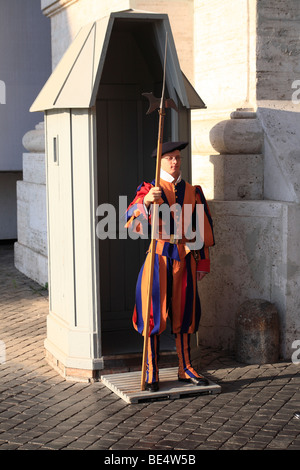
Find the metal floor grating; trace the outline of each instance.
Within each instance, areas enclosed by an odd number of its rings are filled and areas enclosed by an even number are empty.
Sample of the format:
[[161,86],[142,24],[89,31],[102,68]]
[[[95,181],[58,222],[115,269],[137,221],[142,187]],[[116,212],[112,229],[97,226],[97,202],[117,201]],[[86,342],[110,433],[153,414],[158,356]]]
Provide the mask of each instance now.
[[220,393],[221,391],[221,387],[209,380],[209,386],[197,386],[192,384],[180,382],[177,379],[178,367],[161,369],[159,370],[159,391],[155,392],[141,391],[141,371],[106,375],[101,376],[101,382],[105,385],[127,403],[140,403],[150,401],[169,399],[176,399],[185,397]]

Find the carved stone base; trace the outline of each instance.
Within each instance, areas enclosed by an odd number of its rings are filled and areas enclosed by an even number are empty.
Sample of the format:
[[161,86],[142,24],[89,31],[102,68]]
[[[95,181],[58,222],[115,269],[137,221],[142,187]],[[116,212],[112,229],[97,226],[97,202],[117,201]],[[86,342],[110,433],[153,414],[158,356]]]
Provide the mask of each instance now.
[[15,265],[18,270],[44,287],[48,280],[47,230],[46,191],[45,160],[45,150],[44,123],[40,122],[33,130],[26,133],[23,138],[23,144],[28,152],[23,154],[23,180],[17,182],[17,202],[18,240],[14,247],[15,253]]

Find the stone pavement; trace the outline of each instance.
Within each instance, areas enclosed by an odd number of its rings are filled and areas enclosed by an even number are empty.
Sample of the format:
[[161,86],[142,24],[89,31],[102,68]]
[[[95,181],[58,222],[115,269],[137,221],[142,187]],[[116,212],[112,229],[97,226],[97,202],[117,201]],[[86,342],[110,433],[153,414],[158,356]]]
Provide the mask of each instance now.
[[268,365],[246,365],[237,363],[234,357],[219,351],[203,350],[201,362],[201,370],[215,382],[222,386],[222,394],[210,395],[129,405],[119,398],[100,382],[82,383],[66,381],[45,362],[43,343],[46,333],[46,318],[48,307],[48,293],[15,269],[13,263],[13,250],[11,245],[0,245],[0,450],[92,450],[131,451],[135,450],[193,452],[200,450],[300,450],[300,420],[294,417],[295,411],[300,411],[299,390],[300,382],[299,371],[300,365],[284,362]]

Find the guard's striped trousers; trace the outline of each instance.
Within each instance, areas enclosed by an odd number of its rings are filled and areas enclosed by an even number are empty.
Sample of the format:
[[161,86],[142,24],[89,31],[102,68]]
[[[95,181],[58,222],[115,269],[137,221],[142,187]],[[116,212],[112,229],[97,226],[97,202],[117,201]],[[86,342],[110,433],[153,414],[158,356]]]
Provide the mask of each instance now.
[[[160,335],[166,328],[168,316],[171,323],[171,329],[174,334],[181,333],[195,333],[198,329],[201,313],[201,306],[197,287],[196,262],[190,251],[183,259],[179,260],[155,253],[154,264],[152,294],[151,299],[149,329],[151,335]],[[150,259],[149,252],[140,271],[136,288],[136,299],[133,317],[133,324],[135,328],[139,333],[143,334],[144,330],[147,311],[149,283]],[[178,245],[172,245],[176,248]]]
[[159,380],[159,370],[158,366],[159,356],[159,335],[151,335],[148,339],[147,361],[146,374],[146,382],[149,383],[158,382]]
[[[193,368],[191,363],[190,352],[190,334],[184,333],[179,333],[175,335],[175,339],[176,349],[178,357],[179,362],[178,373],[178,377],[182,379],[188,379],[194,377],[199,377],[199,375]],[[148,340],[147,366],[146,371],[146,382],[148,383],[159,382],[159,335],[151,335]]]

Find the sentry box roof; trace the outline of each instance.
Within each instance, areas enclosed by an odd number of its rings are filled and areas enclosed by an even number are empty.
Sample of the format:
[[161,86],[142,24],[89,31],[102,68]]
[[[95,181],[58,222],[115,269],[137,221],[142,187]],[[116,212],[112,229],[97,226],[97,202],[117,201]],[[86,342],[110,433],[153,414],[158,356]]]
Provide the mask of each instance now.
[[169,93],[172,98],[179,99],[182,105],[189,109],[205,108],[205,105],[190,83],[182,72],[179,63],[168,17],[166,14],[160,14],[127,10],[129,11],[116,12],[85,26],[81,29],[55,69],[31,107],[30,112],[44,111],[52,109],[90,108],[95,105],[109,43],[114,25],[121,22],[133,25],[137,22],[143,22],[152,23],[155,31],[156,45],[162,64],[163,60],[166,32],[168,33],[167,64],[166,82]]

